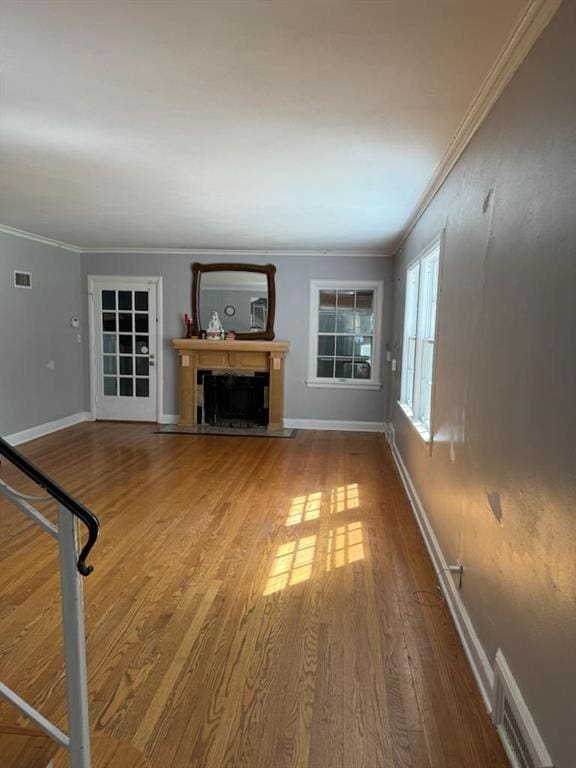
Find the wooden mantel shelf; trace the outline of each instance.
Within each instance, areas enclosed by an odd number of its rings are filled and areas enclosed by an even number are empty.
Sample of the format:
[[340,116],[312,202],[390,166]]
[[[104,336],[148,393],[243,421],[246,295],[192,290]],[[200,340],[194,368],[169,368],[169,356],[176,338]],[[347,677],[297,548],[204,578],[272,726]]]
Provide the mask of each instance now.
[[278,341],[254,340],[216,340],[183,338],[184,339],[173,339],[172,343],[175,348],[179,350],[204,350],[219,351],[223,350],[234,351],[288,352],[289,348],[289,342],[280,340]]
[[289,349],[289,341],[245,340],[210,340],[185,338],[171,340],[179,355],[180,385],[180,426],[196,426],[198,397],[197,370],[215,370],[257,372],[269,372],[269,393],[268,398],[269,418],[268,429],[279,429],[283,427],[284,381],[284,358]]

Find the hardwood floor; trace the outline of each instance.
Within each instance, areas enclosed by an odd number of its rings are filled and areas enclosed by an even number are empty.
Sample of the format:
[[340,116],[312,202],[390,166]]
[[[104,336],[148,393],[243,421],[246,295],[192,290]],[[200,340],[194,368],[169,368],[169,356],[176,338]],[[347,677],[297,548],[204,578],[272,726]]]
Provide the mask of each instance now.
[[57,745],[40,731],[32,728],[24,728],[4,727],[0,725],[0,755],[2,768],[51,768],[50,762],[58,750]]
[[[101,537],[90,559],[96,571],[84,581],[92,731],[110,735],[143,753],[154,768],[501,768],[508,765],[476,687],[446,608],[418,605],[414,590],[435,590],[435,576],[383,437],[366,433],[301,432],[292,440],[155,434],[152,425],[82,424],[20,448],[101,517]],[[48,716],[64,726],[64,691],[55,543],[4,501],[0,505],[1,539],[0,677]],[[32,485],[4,462],[1,477],[22,490]],[[5,725],[23,724],[24,720],[2,703],[0,721]]]

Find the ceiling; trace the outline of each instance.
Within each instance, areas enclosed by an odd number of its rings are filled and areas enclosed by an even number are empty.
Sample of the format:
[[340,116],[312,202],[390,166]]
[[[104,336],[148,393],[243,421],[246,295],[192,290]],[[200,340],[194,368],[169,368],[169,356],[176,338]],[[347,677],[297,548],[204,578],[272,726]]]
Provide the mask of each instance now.
[[2,13],[1,154],[0,223],[83,247],[318,249],[390,252],[410,217],[472,101],[528,2],[524,0],[123,0],[0,0]]

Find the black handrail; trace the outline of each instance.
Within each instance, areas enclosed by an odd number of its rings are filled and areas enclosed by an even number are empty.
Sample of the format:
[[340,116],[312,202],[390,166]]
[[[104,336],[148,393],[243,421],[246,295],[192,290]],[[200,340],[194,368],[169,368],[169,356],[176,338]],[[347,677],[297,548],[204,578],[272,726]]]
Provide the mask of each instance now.
[[86,525],[88,532],[88,540],[79,554],[77,566],[79,572],[84,576],[88,576],[93,571],[93,567],[86,564],[86,560],[98,537],[100,523],[98,517],[74,498],[45,474],[28,459],[0,437],[0,454],[8,460],[41,487],[53,498],[61,504]]

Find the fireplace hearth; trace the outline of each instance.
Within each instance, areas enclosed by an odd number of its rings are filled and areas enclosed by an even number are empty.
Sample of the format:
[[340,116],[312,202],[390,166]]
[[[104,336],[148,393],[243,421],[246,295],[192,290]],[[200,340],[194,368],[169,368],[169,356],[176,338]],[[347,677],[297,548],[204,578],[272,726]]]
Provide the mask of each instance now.
[[268,425],[268,411],[265,407],[265,390],[268,378],[266,374],[256,374],[251,376],[228,373],[217,375],[206,373],[202,376],[203,394],[203,422],[212,426],[245,428]]

